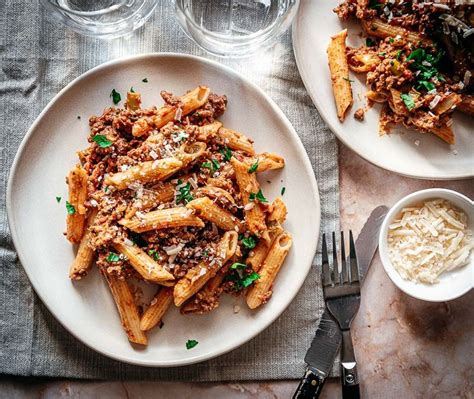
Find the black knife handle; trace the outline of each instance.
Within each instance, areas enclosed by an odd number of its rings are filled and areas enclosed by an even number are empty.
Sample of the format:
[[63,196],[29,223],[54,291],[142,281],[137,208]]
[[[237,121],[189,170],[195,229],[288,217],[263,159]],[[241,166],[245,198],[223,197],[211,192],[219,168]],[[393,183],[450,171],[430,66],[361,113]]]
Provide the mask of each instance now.
[[302,378],[294,395],[293,394],[293,399],[314,399],[318,398],[322,390],[326,378],[319,376],[316,371],[310,367],[307,367],[304,377]]

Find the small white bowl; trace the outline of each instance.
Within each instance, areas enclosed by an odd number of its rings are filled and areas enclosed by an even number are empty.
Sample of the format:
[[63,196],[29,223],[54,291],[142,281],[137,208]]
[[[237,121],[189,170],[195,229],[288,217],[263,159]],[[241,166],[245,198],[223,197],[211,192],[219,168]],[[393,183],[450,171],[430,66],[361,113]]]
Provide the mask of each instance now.
[[386,216],[381,228],[379,239],[379,253],[385,270],[392,281],[397,287],[412,297],[422,300],[433,302],[442,302],[452,300],[463,295],[472,289],[474,285],[474,250],[471,250],[470,259],[470,263],[463,267],[443,274],[439,277],[440,282],[436,284],[427,284],[405,280],[403,279],[390,262],[388,254],[388,227],[402,209],[411,205],[422,202],[429,199],[435,199],[439,198],[447,200],[467,214],[469,229],[474,230],[474,202],[467,197],[461,194],[451,190],[434,188],[415,192],[403,198],[392,207]]

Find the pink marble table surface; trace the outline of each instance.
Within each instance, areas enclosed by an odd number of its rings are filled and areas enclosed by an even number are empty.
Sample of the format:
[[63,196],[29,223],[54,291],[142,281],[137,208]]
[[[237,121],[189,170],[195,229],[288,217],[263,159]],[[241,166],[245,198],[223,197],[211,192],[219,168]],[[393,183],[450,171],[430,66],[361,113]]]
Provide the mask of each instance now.
[[[353,336],[361,381],[361,393],[364,398],[404,399],[419,398],[474,398],[474,291],[461,298],[447,303],[427,303],[409,297],[396,288],[387,277],[377,255],[365,282],[360,311],[353,325]],[[169,399],[220,398],[236,399],[255,398],[291,398],[297,381],[222,383],[134,382],[88,382],[69,380],[56,380],[3,378],[0,382],[0,398],[130,398],[165,398]],[[439,187],[449,188],[463,193],[474,199],[474,180],[454,181],[425,181],[401,177],[373,166],[342,145],[340,149],[340,185],[341,227],[345,229],[351,228],[357,234],[373,208],[381,204],[390,206],[407,194],[424,188]],[[339,380],[329,380],[321,397],[326,399],[340,397]]]

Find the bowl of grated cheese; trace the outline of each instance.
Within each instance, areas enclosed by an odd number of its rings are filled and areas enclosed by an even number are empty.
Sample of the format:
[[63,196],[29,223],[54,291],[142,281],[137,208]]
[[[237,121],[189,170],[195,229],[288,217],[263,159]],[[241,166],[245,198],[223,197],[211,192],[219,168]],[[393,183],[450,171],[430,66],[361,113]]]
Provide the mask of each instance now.
[[382,225],[379,240],[379,252],[385,271],[396,286],[409,295],[418,299],[435,302],[447,301],[460,297],[472,289],[474,285],[474,201],[463,195],[451,190],[434,188],[418,191],[403,198],[391,208]]

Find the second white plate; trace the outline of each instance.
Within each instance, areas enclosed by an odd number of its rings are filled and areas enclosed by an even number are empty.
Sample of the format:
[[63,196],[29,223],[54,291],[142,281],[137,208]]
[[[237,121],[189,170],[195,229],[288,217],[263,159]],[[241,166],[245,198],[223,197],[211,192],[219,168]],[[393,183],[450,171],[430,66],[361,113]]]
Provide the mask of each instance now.
[[354,104],[343,123],[337,119],[328,66],[326,50],[331,36],[345,28],[349,29],[348,46],[360,46],[364,39],[360,37],[362,29],[355,21],[342,23],[332,10],[342,1],[326,0],[302,0],[297,16],[293,25],[293,44],[298,67],[304,83],[315,105],[331,129],[343,143],[368,161],[380,167],[396,173],[412,177],[428,179],[460,179],[474,176],[474,148],[473,119],[457,111],[454,117],[455,145],[450,146],[431,134],[423,134],[400,127],[395,128],[391,134],[379,138],[378,131],[379,108],[375,107],[368,111],[364,122],[359,122],[353,118],[354,111],[365,105],[365,74],[351,74],[354,99]]

